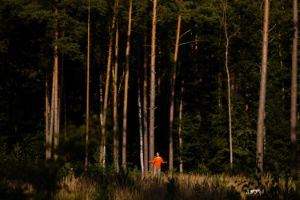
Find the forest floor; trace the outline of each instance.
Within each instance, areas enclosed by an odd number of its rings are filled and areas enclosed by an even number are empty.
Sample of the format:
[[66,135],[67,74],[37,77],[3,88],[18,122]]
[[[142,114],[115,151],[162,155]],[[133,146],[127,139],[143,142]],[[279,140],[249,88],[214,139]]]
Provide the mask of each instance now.
[[158,178],[150,176],[142,178],[136,174],[124,175],[119,175],[103,176],[96,179],[84,177],[77,177],[70,175],[62,179],[60,183],[60,188],[55,195],[54,199],[62,200],[67,199],[102,199],[125,200],[168,200],[173,199],[177,200],[209,199],[214,200],[231,199],[229,200],[240,199],[297,199],[296,188],[296,184],[290,179],[274,178],[268,175],[263,176],[259,184],[254,178],[242,176],[214,175],[173,174],[172,176],[163,174]]

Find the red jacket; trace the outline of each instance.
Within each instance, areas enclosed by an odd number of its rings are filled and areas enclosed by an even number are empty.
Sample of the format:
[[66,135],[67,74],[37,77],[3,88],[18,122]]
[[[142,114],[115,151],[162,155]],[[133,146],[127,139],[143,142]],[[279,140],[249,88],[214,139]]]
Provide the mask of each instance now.
[[158,169],[161,168],[161,164],[166,162],[161,158],[163,157],[157,156],[152,160],[149,162],[153,163],[154,167]]

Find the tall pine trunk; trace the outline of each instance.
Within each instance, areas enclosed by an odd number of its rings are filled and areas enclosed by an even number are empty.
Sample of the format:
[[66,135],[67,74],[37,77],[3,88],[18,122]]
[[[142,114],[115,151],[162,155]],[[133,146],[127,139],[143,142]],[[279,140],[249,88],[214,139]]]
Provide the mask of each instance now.
[[180,97],[179,108],[179,122],[178,131],[179,147],[179,172],[182,173],[183,173],[183,161],[182,156],[183,140],[182,136],[183,122],[182,116],[183,114],[183,101],[184,85],[184,80],[182,80],[181,83]]
[[47,160],[51,159],[51,153],[52,145],[50,131],[50,116],[51,118],[50,111],[49,93],[48,82],[48,74],[47,72],[45,79],[45,141],[45,150],[46,148],[45,155],[45,159]]
[[106,77],[103,107],[102,113],[100,117],[101,129],[101,140],[100,147],[99,160],[100,164],[104,169],[106,166],[106,118],[107,116],[108,98],[110,86],[110,77],[111,69],[112,57],[113,39],[113,35],[115,32],[116,21],[117,15],[118,5],[119,1],[117,0],[116,0],[114,4],[113,12],[113,16],[111,25],[111,29],[109,35],[108,56],[107,60]]
[[142,119],[142,111],[141,100],[140,83],[140,79],[138,76],[138,89],[137,93],[138,100],[137,98],[138,104],[138,114],[139,126],[139,130],[140,146],[140,160],[142,176],[143,177],[145,176],[144,161],[143,143],[143,131],[142,126],[143,128]]
[[88,153],[89,135],[89,107],[90,85],[89,86],[90,82],[90,22],[90,0],[89,0],[88,11],[88,28],[87,33],[88,31],[87,40],[87,50],[86,71],[86,119],[85,139],[85,151],[84,166],[84,170],[87,171],[88,163]]
[[174,56],[172,73],[171,82],[171,94],[170,103],[169,130],[169,170],[171,174],[173,170],[173,161],[174,157],[173,148],[173,133],[174,115],[174,111],[175,91],[176,75],[176,71],[178,59],[179,39],[180,39],[181,19],[181,15],[178,15],[178,19],[176,35],[175,49]]
[[155,145],[155,101],[156,97],[155,78],[155,71],[156,47],[156,26],[157,0],[153,0],[153,9],[152,24],[152,28],[151,47],[151,55],[150,74],[150,104],[149,123],[149,157],[152,158],[154,157]]
[[294,0],[293,3],[293,13],[294,35],[293,41],[292,58],[292,62],[291,83],[291,106],[290,127],[290,133],[292,149],[291,156],[292,165],[291,166],[291,174],[294,179],[297,179],[297,68],[298,58],[297,60],[298,52],[298,0]]
[[[145,172],[148,172],[149,169],[148,164],[149,159],[148,141],[148,115],[148,57],[147,52],[148,54],[147,47],[148,46],[147,43],[148,42],[147,35],[147,18],[146,20],[147,14],[147,0],[145,0],[144,3],[145,3],[144,20],[144,25],[145,29],[143,34],[144,54],[143,74],[143,133],[144,159],[144,166]],[[147,175],[147,173],[144,174]]]
[[264,122],[265,116],[265,105],[266,95],[267,73],[267,68],[268,48],[268,44],[269,14],[270,0],[264,0],[264,15],[263,30],[262,55],[261,76],[260,80],[259,101],[258,115],[257,130],[256,152],[257,168],[259,176],[261,173],[263,173],[264,151],[265,126]]
[[130,42],[131,36],[132,16],[132,0],[129,0],[129,4],[128,23],[127,39],[126,50],[126,67],[125,71],[124,88],[124,98],[123,117],[123,124],[122,143],[122,164],[123,170],[126,170],[127,160],[127,115],[128,95],[128,89],[129,75],[130,55]]
[[113,154],[114,168],[116,172],[119,172],[119,147],[118,128],[118,83],[118,61],[119,45],[118,47],[119,39],[119,35],[118,22],[116,25],[115,48],[115,62],[113,74]]
[[52,81],[51,103],[50,110],[50,121],[49,136],[51,148],[53,144],[53,148],[51,151],[51,158],[52,156],[55,160],[58,158],[57,149],[58,151],[59,137],[59,93],[59,89],[58,85],[59,83],[58,79],[59,75],[58,66],[58,18],[58,12],[57,5],[58,1],[54,1],[56,3],[54,12],[56,19],[55,23],[54,40],[53,62]]

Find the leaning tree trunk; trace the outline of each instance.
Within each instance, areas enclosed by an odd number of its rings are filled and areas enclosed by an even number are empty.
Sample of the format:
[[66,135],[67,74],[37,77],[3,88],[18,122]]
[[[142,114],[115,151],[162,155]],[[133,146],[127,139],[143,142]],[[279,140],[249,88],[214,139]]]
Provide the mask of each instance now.
[[169,130],[169,170],[171,174],[173,170],[173,161],[174,157],[173,148],[173,134],[174,114],[174,110],[175,92],[176,74],[176,70],[178,59],[179,40],[180,36],[181,22],[181,15],[178,15],[178,19],[176,37],[175,48],[173,65],[171,81],[171,94],[170,103]]
[[124,98],[123,117],[123,124],[122,143],[122,166],[123,170],[126,170],[127,160],[127,115],[128,94],[128,85],[129,77],[130,53],[130,41],[131,35],[132,15],[132,0],[129,0],[129,4],[128,23],[127,39],[126,52],[126,67],[125,71],[124,88]]
[[151,47],[151,51],[150,78],[150,104],[149,123],[149,157],[152,158],[154,157],[154,152],[155,142],[154,144],[155,138],[155,94],[156,96],[155,87],[155,71],[156,45],[156,24],[157,0],[153,0],[153,7],[152,26],[152,30]]
[[116,0],[114,5],[113,14],[109,39],[108,55],[107,64],[106,77],[105,88],[104,97],[103,108],[102,113],[100,117],[101,129],[101,139],[100,148],[99,159],[100,165],[104,168],[105,168],[106,162],[106,122],[107,112],[108,96],[109,92],[111,67],[112,59],[113,36],[113,35],[115,31],[116,22],[118,5],[118,0]]
[[298,59],[297,61],[298,47],[298,0],[294,0],[293,3],[293,11],[294,33],[293,43],[292,56],[292,63],[291,84],[291,104],[290,129],[290,133],[292,148],[291,159],[292,163],[291,170],[291,174],[294,179],[297,179],[297,65]]
[[264,131],[265,126],[264,122],[265,116],[265,103],[266,95],[267,73],[267,62],[268,54],[267,56],[268,50],[268,40],[269,18],[269,8],[270,0],[265,0],[264,3],[264,12],[263,33],[263,38],[262,55],[261,76],[260,81],[259,102],[258,114],[257,131],[256,152],[257,167],[258,173],[260,176],[263,171],[264,151],[264,145],[265,129]]
[[119,147],[118,128],[118,100],[117,102],[118,96],[118,57],[119,49],[118,45],[119,41],[119,35],[118,22],[116,25],[115,52],[115,63],[113,73],[113,154],[114,168],[116,172],[119,172],[119,158],[118,160],[119,154]]
[[86,117],[85,142],[85,151],[84,166],[84,170],[87,171],[88,163],[88,153],[89,135],[89,106],[90,84],[89,86],[90,80],[90,0],[89,0],[88,11],[88,28],[87,33],[88,31],[87,40],[87,55],[86,66],[87,64],[86,73]]

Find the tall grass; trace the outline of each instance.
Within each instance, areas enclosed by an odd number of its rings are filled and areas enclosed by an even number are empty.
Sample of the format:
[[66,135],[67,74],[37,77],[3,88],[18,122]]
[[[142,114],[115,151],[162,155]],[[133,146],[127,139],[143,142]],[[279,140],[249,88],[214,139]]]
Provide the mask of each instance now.
[[[237,199],[284,199],[288,197],[290,199],[295,198],[296,185],[291,179],[274,178],[269,175],[265,175],[259,183],[254,178],[243,176],[212,175],[177,174],[170,177],[164,174],[159,178],[152,177],[142,178],[137,174],[127,174],[103,175],[103,174],[96,177],[77,177],[70,175],[61,180],[60,184],[61,188],[55,196],[55,199],[61,200],[70,199],[94,199],[129,200],[168,200],[172,199],[177,200],[210,199],[223,200],[228,199],[232,200]],[[258,188],[264,193],[260,194],[252,195],[247,194],[247,191]]]

